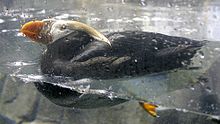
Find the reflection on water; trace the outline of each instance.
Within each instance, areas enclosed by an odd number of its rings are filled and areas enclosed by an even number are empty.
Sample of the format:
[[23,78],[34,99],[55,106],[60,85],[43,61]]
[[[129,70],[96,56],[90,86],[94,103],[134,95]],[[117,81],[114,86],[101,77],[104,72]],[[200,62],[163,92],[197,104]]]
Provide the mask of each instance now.
[[[24,84],[24,82],[9,75],[14,74],[33,74],[40,75],[39,64],[40,55],[46,47],[31,43],[28,39],[23,38],[19,31],[21,24],[30,20],[49,18],[52,17],[56,19],[68,19],[79,20],[88,24],[98,29],[103,32],[112,32],[126,30],[141,30],[153,32],[158,32],[169,35],[186,37],[194,39],[203,40],[220,41],[220,4],[217,0],[213,1],[205,0],[182,1],[170,0],[161,1],[141,0],[137,1],[127,0],[120,0],[110,1],[100,0],[86,1],[75,0],[77,1],[65,0],[61,1],[57,0],[52,1],[50,0],[0,0],[0,56],[0,116],[0,120],[11,120],[7,123],[20,122],[53,123],[68,123],[72,122],[79,123],[144,123],[187,123],[194,119],[198,119],[196,123],[216,123],[213,121],[207,120],[205,116],[199,116],[195,114],[178,112],[174,110],[170,111],[162,111],[159,119],[154,119],[148,116],[137,104],[132,102],[110,108],[104,108],[92,110],[75,110],[59,107],[53,104],[39,94],[33,84]],[[199,85],[168,92],[166,87],[163,83],[145,84],[145,87],[137,80],[130,80],[137,83],[131,83],[129,86],[133,91],[148,87],[147,92],[141,97],[145,97],[147,93],[151,93],[148,98],[161,101],[161,104],[172,106],[185,105],[184,107],[200,109],[202,111],[217,115],[220,114],[219,110],[220,106],[219,100],[220,96],[220,87],[218,75],[219,73],[219,61],[217,60],[206,72],[209,78],[208,83],[203,83],[206,81],[201,81]],[[163,75],[155,81],[159,81],[165,78]],[[154,93],[159,93],[163,95],[156,97]],[[146,82],[152,82],[150,77]],[[138,85],[137,89],[133,88]]]

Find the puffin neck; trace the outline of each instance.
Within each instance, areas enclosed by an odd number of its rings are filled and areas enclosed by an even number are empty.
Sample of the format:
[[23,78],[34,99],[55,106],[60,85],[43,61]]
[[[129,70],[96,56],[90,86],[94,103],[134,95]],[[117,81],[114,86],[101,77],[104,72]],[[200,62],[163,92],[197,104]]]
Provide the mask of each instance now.
[[57,40],[52,43],[47,45],[47,50],[49,51],[53,51],[54,57],[60,58],[67,61],[78,55],[84,48],[85,47],[90,43],[95,40],[95,39],[85,32],[81,31],[75,31]]

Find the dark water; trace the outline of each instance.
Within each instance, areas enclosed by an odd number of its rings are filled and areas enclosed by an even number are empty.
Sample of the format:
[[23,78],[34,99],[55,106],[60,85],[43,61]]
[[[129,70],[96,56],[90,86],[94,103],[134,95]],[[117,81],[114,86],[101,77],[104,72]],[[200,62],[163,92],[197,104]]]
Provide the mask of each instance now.
[[[136,102],[131,102],[109,108],[105,108],[86,110],[69,109],[57,106],[52,103],[42,96],[31,83],[24,84],[25,82],[10,75],[13,74],[40,74],[39,66],[38,62],[41,54],[46,47],[32,43],[27,39],[22,36],[19,32],[21,25],[30,20],[39,20],[52,17],[56,19],[71,19],[80,21],[88,24],[103,32],[111,32],[127,30],[139,30],[162,33],[168,35],[185,37],[200,40],[220,41],[220,2],[217,0],[213,1],[207,0],[162,0],[158,1],[142,0],[137,1],[127,0],[116,0],[112,1],[104,0],[86,0],[82,1],[78,0],[73,1],[69,0],[0,0],[0,70],[0,123],[29,123],[33,122],[38,123],[52,124],[87,123],[118,123],[122,124],[147,123],[159,123],[163,124],[190,123],[218,123],[218,121],[212,120],[205,115],[200,115],[196,113],[191,113],[185,110],[180,111],[174,107],[178,107],[193,110],[197,110],[202,113],[206,113],[214,115],[220,115],[220,90],[219,76],[220,70],[220,61],[217,60],[205,71],[209,81],[202,81],[198,84],[194,86],[183,87],[176,84],[165,84],[161,83],[164,79],[164,75],[161,75],[156,79],[152,77],[130,80],[129,82],[135,82],[126,87],[129,91],[136,93],[136,96],[147,99],[154,100],[161,104],[175,108],[171,110],[160,111],[160,118],[155,119],[148,116]],[[185,82],[184,78],[177,77],[178,79],[174,78],[172,82]],[[143,85],[141,82],[143,80],[146,82],[155,82]],[[220,47],[214,47],[218,51]],[[172,79],[176,75],[171,75]],[[170,86],[173,90],[169,90]]]

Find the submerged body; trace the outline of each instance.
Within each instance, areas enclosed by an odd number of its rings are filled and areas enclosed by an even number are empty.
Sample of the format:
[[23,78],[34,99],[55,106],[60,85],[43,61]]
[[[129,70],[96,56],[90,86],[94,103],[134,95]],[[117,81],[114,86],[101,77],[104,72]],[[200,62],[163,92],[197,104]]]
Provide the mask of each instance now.
[[[141,101],[140,100],[146,101],[148,98],[145,92],[149,88],[148,84],[157,82],[161,85],[166,84],[166,86],[172,85],[176,87],[197,81],[205,72],[209,67],[218,57],[220,51],[215,51],[215,47],[220,47],[207,41],[198,41],[180,37],[168,36],[163,34],[139,31],[129,31],[110,33],[105,36],[91,28],[86,26],[85,24],[76,23],[73,21],[65,21],[47,20],[38,22],[39,24],[35,25],[35,22],[22,27],[22,32],[29,32],[26,35],[33,40],[47,45],[47,49],[43,54],[41,60],[41,69],[42,73],[52,78],[52,80],[43,81],[35,83],[38,90],[53,102],[59,105],[63,106],[81,108],[92,108],[116,105],[131,100]],[[141,102],[141,104],[151,115],[156,116],[155,109],[157,106]],[[68,77],[72,78],[62,81],[56,80],[56,76]],[[38,29],[33,27],[46,24],[46,27],[42,27]],[[120,90],[126,91],[126,94],[121,94]],[[136,86],[139,77],[141,81]],[[173,87],[167,87],[163,89],[169,89]],[[158,76],[158,73],[164,73]],[[89,80],[83,80],[84,79],[91,79]],[[151,74],[157,74],[152,76]],[[83,81],[78,81],[82,79]]]

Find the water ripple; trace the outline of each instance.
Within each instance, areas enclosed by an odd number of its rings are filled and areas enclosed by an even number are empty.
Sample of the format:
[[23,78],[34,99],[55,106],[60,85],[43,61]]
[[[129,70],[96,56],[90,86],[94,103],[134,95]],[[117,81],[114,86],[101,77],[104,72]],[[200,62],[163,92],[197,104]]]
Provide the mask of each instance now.
[[0,19],[0,23],[4,23],[5,21],[2,19]]
[[16,67],[25,66],[36,65],[38,63],[31,62],[27,62],[17,61],[15,62],[10,62],[6,63],[7,66],[11,66]]

